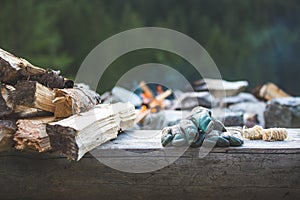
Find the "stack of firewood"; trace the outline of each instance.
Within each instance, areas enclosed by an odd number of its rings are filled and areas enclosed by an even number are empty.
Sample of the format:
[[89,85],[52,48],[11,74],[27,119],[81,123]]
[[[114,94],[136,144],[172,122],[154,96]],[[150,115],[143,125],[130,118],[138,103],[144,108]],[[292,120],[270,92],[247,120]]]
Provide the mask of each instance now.
[[0,150],[8,149],[13,146],[17,149],[22,150],[28,148],[33,149],[39,152],[45,152],[50,150],[60,152],[73,160],[78,160],[87,152],[101,144],[117,137],[118,131],[132,127],[135,119],[135,113],[134,106],[130,104],[122,104],[108,105],[100,104],[101,100],[100,95],[86,87],[78,86],[74,85],[73,81],[65,78],[60,75],[59,71],[47,70],[37,67],[25,60],[0,49],[0,87],[1,91],[0,96]]

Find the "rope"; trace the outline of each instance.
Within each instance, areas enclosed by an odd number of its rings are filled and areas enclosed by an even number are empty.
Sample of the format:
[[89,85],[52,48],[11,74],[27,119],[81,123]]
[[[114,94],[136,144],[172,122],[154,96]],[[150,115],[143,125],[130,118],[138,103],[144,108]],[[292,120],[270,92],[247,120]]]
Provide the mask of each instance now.
[[284,128],[274,128],[264,129],[260,126],[257,125],[252,128],[245,128],[244,126],[242,133],[243,131],[243,137],[252,140],[261,140],[261,139],[265,141],[282,141],[287,138],[287,130]]

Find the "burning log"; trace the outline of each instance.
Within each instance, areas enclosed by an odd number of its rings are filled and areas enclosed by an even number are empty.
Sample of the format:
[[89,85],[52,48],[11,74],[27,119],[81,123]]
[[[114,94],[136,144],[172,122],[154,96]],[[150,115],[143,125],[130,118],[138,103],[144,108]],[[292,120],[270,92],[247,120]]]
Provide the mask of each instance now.
[[156,113],[163,109],[165,109],[165,105],[164,100],[169,96],[172,94],[172,90],[168,89],[170,90],[163,91],[162,86],[159,85],[157,89],[158,89],[158,94],[156,97],[151,90],[146,84],[144,81],[141,81],[140,84],[141,89],[144,91],[144,97],[143,95],[144,100],[144,104],[141,109],[136,118],[135,123],[139,123],[143,124],[145,120],[150,113]]
[[160,94],[156,96],[153,94],[151,90],[143,80],[141,83],[140,81],[140,86],[141,88],[144,92],[146,98],[148,98],[148,102],[146,102],[148,108],[153,112],[157,112],[161,109],[164,109],[165,107],[164,100],[169,96],[172,94],[172,90],[168,89],[170,90],[165,91]]
[[[60,152],[65,155],[70,159],[79,161],[83,155],[89,151],[102,144],[108,141],[116,138],[118,134],[118,130],[124,125],[131,120],[133,124],[134,119],[129,118],[127,117],[132,115],[125,113],[131,113],[133,106],[127,106],[131,104],[120,104],[116,106],[106,105],[99,105],[88,111],[83,113],[77,114],[65,119],[47,124],[47,132],[50,137],[51,145],[53,150]],[[123,116],[119,116],[119,120],[117,120],[117,115],[121,114],[122,112]]]
[[54,92],[50,89],[46,87],[35,81],[20,81],[15,85],[16,89],[9,98],[16,105],[20,105],[38,109],[54,113],[55,109],[55,107],[53,103],[52,102],[54,98]]
[[15,133],[17,128],[15,124],[11,121],[7,120],[0,120],[0,151],[3,151],[8,149],[12,147],[13,145],[13,134]]
[[73,87],[74,84],[72,80],[67,79],[61,76],[59,71],[47,70],[37,67],[33,65],[26,60],[15,56],[7,52],[0,48],[0,82],[8,84],[14,85],[20,80],[29,80],[36,81],[45,86],[52,88],[68,88]]
[[55,106],[55,111],[54,113],[55,117],[68,117],[74,114],[75,114],[87,111],[93,107],[101,102],[101,100],[100,95],[93,91],[88,89],[89,88],[83,88],[75,87],[77,88],[63,89],[55,89],[55,98],[53,102]]
[[15,147],[19,150],[22,150],[26,148],[31,148],[39,152],[43,152],[47,151],[51,149],[50,140],[48,135],[46,132],[46,123],[52,122],[56,119],[53,117],[39,117],[41,118],[24,119],[18,120],[17,123],[17,127],[18,129],[13,139],[16,143]]

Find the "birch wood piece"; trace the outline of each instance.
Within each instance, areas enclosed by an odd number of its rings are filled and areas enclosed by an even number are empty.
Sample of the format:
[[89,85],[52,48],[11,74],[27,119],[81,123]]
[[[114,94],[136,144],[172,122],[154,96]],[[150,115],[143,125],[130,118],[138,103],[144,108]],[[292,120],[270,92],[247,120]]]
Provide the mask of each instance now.
[[14,85],[20,80],[28,80],[37,81],[41,84],[51,88],[69,88],[74,86],[74,82],[61,76],[59,71],[47,70],[37,67],[33,65],[26,60],[22,58],[17,57],[6,51],[0,48],[0,82],[8,84]]
[[17,131],[15,134],[13,139],[16,143],[15,147],[19,150],[24,150],[22,149],[30,148],[35,150],[39,152],[43,152],[47,151],[51,149],[50,140],[48,135],[46,132],[46,123],[52,122],[55,121],[55,117],[40,117],[38,118],[26,119],[22,119],[17,121]]
[[126,130],[131,128],[134,126],[136,118],[136,113],[134,105],[130,103],[114,103],[116,104],[111,104],[111,108],[115,114],[116,116],[116,122],[121,130]]
[[0,151],[2,151],[10,149],[13,145],[13,135],[16,131],[16,126],[14,122],[7,120],[0,120]]
[[55,107],[52,101],[54,100],[54,93],[51,89],[46,87],[35,81],[19,81],[15,86],[16,90],[13,93],[10,98],[12,102],[16,105],[20,105],[38,109],[54,113],[55,109]]
[[100,95],[93,91],[86,88],[81,88],[75,87],[77,88],[63,89],[56,89],[54,90],[55,94],[55,98],[53,102],[55,106],[55,111],[54,113],[55,117],[61,118],[64,117],[68,117],[74,114],[76,114],[87,111],[93,107],[101,102],[101,100]]
[[51,143],[53,150],[60,152],[67,156],[70,159],[74,160],[78,160],[87,152],[99,145],[109,140],[113,139],[117,137],[118,130],[118,126],[115,122],[114,115],[112,111],[109,107],[103,108],[105,107],[99,108],[99,107],[91,110],[87,112],[74,115],[68,118],[55,122],[47,124],[47,133],[49,134]]
[[47,124],[47,132],[50,137],[51,145],[54,151],[60,152],[72,160],[80,160],[84,154],[102,144],[117,137],[119,130],[125,130],[133,125],[135,118],[134,106],[132,104],[120,103],[111,105],[109,104],[101,104],[86,112],[80,113],[59,121]]

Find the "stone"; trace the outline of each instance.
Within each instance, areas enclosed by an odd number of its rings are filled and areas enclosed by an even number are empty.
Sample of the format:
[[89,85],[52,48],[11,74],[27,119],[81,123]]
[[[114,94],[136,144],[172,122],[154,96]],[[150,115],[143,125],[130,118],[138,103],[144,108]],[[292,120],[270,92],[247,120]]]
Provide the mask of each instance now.
[[287,97],[285,98],[279,98],[268,101],[264,115],[266,126],[268,128],[277,127],[292,128],[296,128],[300,127],[300,97]]
[[140,97],[133,92],[121,87],[115,86],[112,90],[111,92],[106,92],[101,95],[101,99],[102,99],[104,104],[109,103],[115,103],[122,102],[126,103],[128,102],[132,103],[135,107],[139,107],[142,105],[142,101]]
[[172,105],[171,109],[178,110],[190,110],[195,107],[200,106],[202,106],[208,108],[215,107],[217,103],[216,104],[216,99],[208,92],[192,92],[178,93],[179,92],[175,93],[175,98],[173,106]]
[[212,116],[218,120],[220,120],[226,126],[243,126],[244,124],[244,120],[243,118],[244,112],[239,110],[236,111],[228,109],[218,108],[213,108],[212,111]]
[[227,97],[221,99],[219,103],[220,107],[227,107],[234,104],[246,102],[250,102],[255,103],[259,101],[255,98],[255,96],[250,93],[247,93],[243,92],[235,96],[231,96]]
[[[242,103],[234,104],[230,106],[229,107],[230,110],[235,111],[241,111],[245,113],[244,115],[246,119],[249,115],[254,115],[256,114],[258,119],[258,123],[259,125],[264,127],[265,125],[264,113],[266,105],[266,103],[262,102],[244,102]],[[244,121],[246,124],[246,120],[245,118]]]
[[232,96],[236,95],[245,90],[248,86],[249,85],[247,81],[229,81],[218,79],[211,79],[207,78],[193,83],[193,87],[195,91],[209,91],[214,97],[219,98],[223,98],[227,96]]

